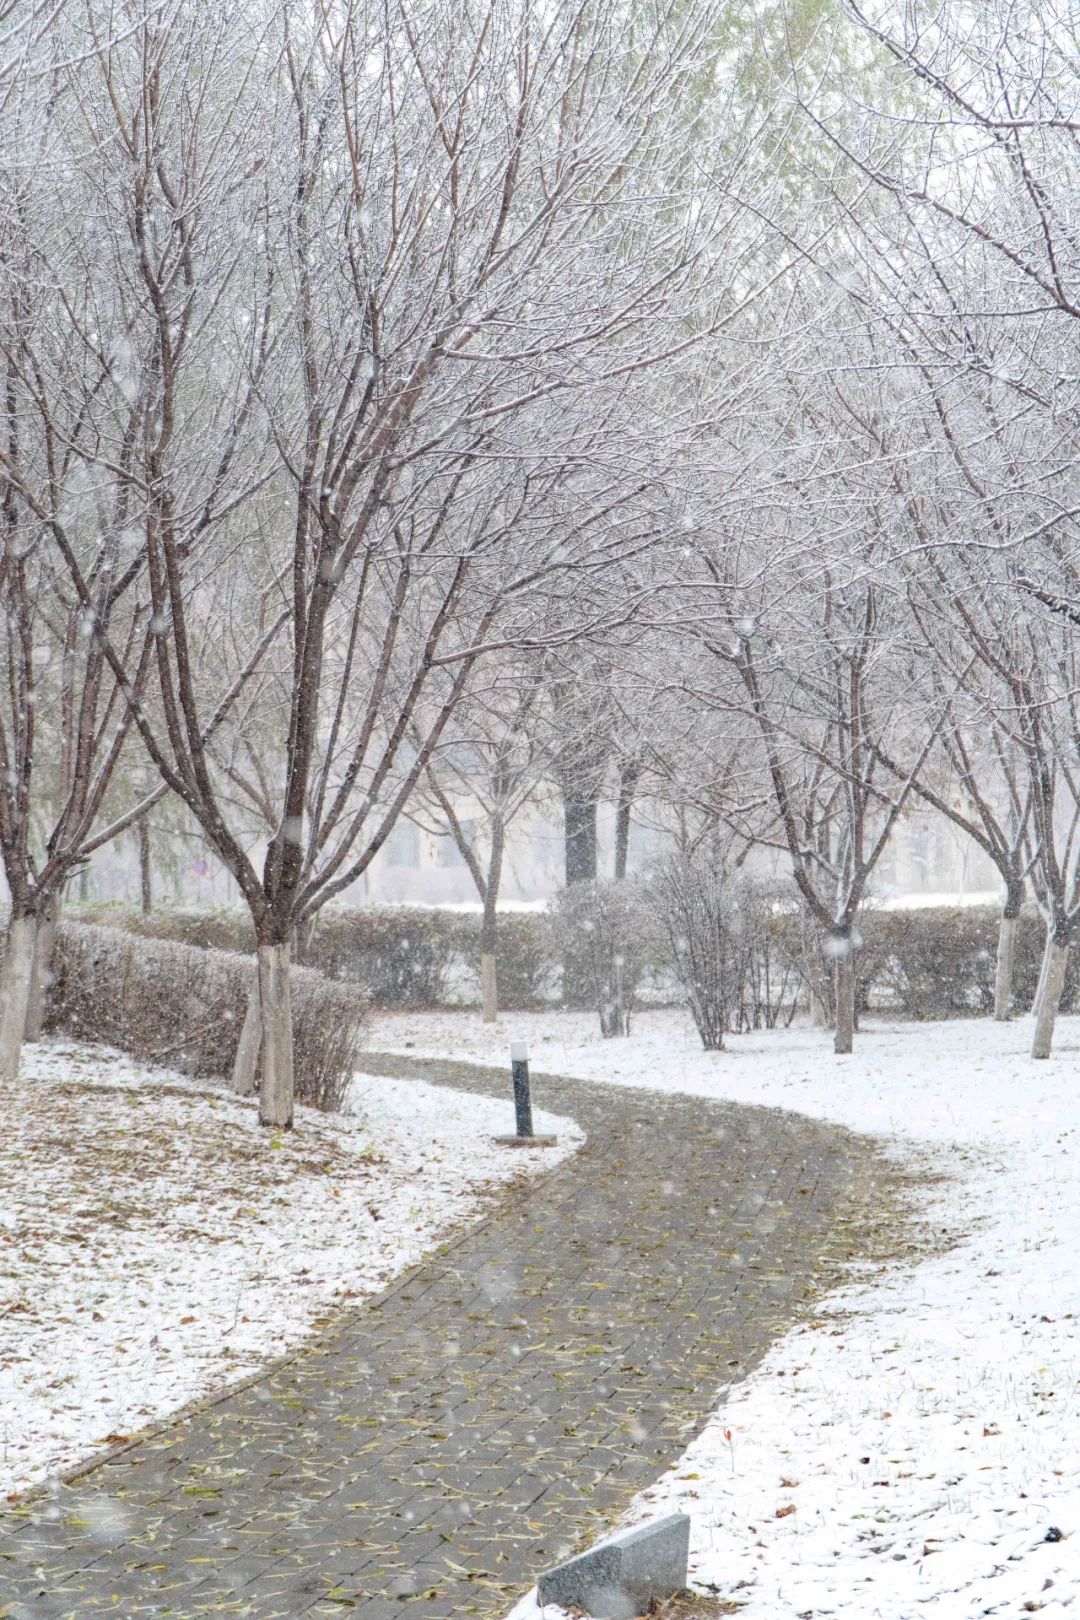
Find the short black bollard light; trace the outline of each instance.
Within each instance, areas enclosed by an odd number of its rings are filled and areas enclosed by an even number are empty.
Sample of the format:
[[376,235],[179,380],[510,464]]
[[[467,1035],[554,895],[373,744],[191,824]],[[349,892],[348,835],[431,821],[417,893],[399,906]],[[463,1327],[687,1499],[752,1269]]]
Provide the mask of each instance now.
[[553,1135],[538,1135],[534,1133],[532,1117],[527,1044],[523,1039],[510,1042],[510,1054],[516,1124],[516,1135],[495,1137],[496,1144],[515,1147],[544,1147],[557,1145],[557,1137]]
[[517,1136],[522,1137],[532,1137],[534,1133],[533,1128],[530,1093],[527,1043],[521,1039],[510,1042],[510,1055],[513,1084]]

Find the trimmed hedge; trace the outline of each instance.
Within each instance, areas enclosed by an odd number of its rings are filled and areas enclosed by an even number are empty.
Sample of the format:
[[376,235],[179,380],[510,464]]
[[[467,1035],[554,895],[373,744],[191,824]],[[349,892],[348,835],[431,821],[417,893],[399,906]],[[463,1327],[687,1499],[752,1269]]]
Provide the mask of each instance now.
[[[479,915],[426,908],[373,906],[328,910],[319,917],[310,941],[305,941],[301,961],[334,979],[365,985],[376,1005],[391,1008],[479,1004]],[[999,913],[991,908],[939,907],[904,911],[865,911],[858,923],[864,941],[857,957],[859,1010],[929,1020],[986,1013],[992,1009]],[[560,947],[553,921],[548,914],[509,912],[500,918],[498,967],[501,1005],[516,1010],[558,1004],[562,968]],[[107,923],[144,938],[162,938],[210,948],[249,952],[255,947],[249,918],[240,911],[191,911],[163,909],[147,917],[123,907],[70,908],[69,917]],[[1018,921],[1014,1005],[1022,1011],[1031,1006],[1038,978],[1044,937],[1042,921],[1032,907]],[[800,911],[784,909],[772,913],[769,931],[775,942],[778,969],[802,973],[808,931]],[[643,954],[640,999],[654,1005],[680,1001],[658,932]],[[1080,946],[1072,954],[1061,1006],[1062,1012],[1080,1011]]]
[[[195,1076],[226,1076],[230,1072],[254,971],[253,958],[173,940],[138,939],[120,929],[68,922],[58,932],[49,997],[48,1025],[80,1039],[114,1046],[143,1061],[165,1064]],[[297,1100],[325,1112],[338,1111],[359,1059],[370,1011],[370,1000],[360,988],[336,983],[309,969],[293,967],[291,982]]]
[[[364,985],[377,1006],[393,1008],[461,1005],[479,1001],[480,963],[480,915],[433,908],[372,906],[328,909],[320,913],[310,934],[305,934],[297,960],[331,978]],[[558,1000],[560,963],[551,919],[546,914],[507,912],[499,918],[498,968],[500,1001],[505,1008],[541,1008]],[[238,910],[204,911],[164,908],[146,915],[125,906],[70,907],[64,915],[76,920],[107,925],[144,938],[156,938],[247,954],[254,950],[254,935],[249,915]]]
[[[1000,913],[996,909],[954,907],[865,913],[858,923],[864,942],[857,959],[860,1008],[894,1012],[918,1022],[991,1013],[993,1006]],[[1044,923],[1034,908],[1026,908],[1018,920],[1014,973],[1013,1009],[1025,1012],[1031,1007],[1037,987],[1045,938]],[[1060,1008],[1064,1014],[1080,1010],[1080,946],[1072,951]]]

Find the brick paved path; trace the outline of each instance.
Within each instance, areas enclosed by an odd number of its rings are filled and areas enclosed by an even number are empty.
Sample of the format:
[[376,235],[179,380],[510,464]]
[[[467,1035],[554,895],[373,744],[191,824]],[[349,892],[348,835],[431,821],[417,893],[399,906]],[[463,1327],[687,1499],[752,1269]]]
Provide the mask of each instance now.
[[[589,1133],[588,1145],[546,1178],[500,1203],[495,1212],[275,1373],[145,1441],[65,1489],[0,1518],[0,1614],[7,1620],[144,1616],[359,1617],[368,1620],[501,1616],[538,1572],[606,1529],[634,1491],[673,1462],[714,1405],[718,1385],[742,1376],[850,1255],[870,1252],[898,1193],[896,1179],[864,1139],[784,1113],[542,1077],[535,1087],[540,1104],[576,1117]],[[366,1067],[506,1095],[504,1076],[462,1066],[372,1057]]]

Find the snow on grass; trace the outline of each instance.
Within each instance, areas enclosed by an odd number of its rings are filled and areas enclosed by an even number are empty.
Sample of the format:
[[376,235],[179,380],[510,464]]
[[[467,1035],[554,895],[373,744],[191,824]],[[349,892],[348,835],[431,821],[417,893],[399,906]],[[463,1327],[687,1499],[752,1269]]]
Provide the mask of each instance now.
[[[531,1040],[534,1069],[788,1108],[888,1138],[895,1151],[935,1165],[950,1177],[927,1193],[926,1216],[953,1240],[947,1251],[832,1296],[816,1320],[784,1338],[750,1379],[732,1388],[704,1432],[666,1477],[637,1500],[633,1521],[681,1509],[692,1516],[691,1574],[696,1585],[741,1603],[744,1620],[787,1620],[834,1615],[853,1620],[1080,1614],[1080,1085],[1080,1020],[1061,1019],[1051,1061],[1030,1061],[1030,1020],[875,1027],[858,1037],[852,1058],[834,1058],[827,1035],[803,1028],[734,1038],[728,1053],[704,1054],[688,1019],[676,1013],[643,1013],[629,1041],[601,1042],[588,1015],[549,1014],[510,1017],[496,1040],[468,1015],[384,1018],[377,1041],[500,1063],[507,1033]],[[541,1613],[530,1597],[514,1611],[516,1620]]]
[[59,1042],[26,1048],[20,1081],[0,1088],[0,1109],[8,1125],[0,1141],[0,1492],[14,1492],[288,1352],[337,1305],[375,1293],[466,1217],[477,1216],[496,1186],[554,1163],[582,1140],[573,1123],[544,1116],[538,1128],[558,1131],[561,1145],[541,1156],[508,1154],[489,1139],[512,1128],[511,1106],[424,1084],[357,1075],[346,1118],[300,1111],[296,1131],[276,1134],[259,1128],[254,1105],[97,1049]]

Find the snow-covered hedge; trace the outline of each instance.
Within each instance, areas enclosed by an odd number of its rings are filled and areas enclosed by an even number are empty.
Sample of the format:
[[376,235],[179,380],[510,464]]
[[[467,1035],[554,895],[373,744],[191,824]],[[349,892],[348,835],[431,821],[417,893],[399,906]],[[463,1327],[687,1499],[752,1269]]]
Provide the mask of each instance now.
[[[864,942],[857,959],[861,1006],[898,1013],[917,1021],[965,1016],[992,1011],[1000,914],[993,908],[938,907],[922,910],[868,911],[858,923]],[[1043,921],[1031,907],[1018,919],[1014,987],[1014,1009],[1024,1012],[1031,1007],[1037,985],[1045,936]],[[1080,1010],[1080,951],[1073,950],[1061,1004],[1061,1012]]]
[[[312,932],[302,940],[301,962],[332,978],[364,985],[381,1007],[424,1007],[479,1002],[480,977],[480,916],[430,907],[337,907],[319,914]],[[499,986],[502,1005],[513,1008],[535,1008],[557,1001],[560,961],[549,917],[542,914],[509,912],[499,918]],[[74,907],[68,915],[118,928],[145,938],[163,938],[198,946],[247,953],[255,948],[250,917],[238,910],[189,910],[167,907],[145,916],[126,906]]]
[[[331,978],[367,987],[376,1005],[387,1007],[429,1007],[479,1002],[479,915],[429,908],[371,906],[329,910],[320,916],[310,939],[304,942],[303,962]],[[920,1020],[967,1016],[991,1010],[999,917],[993,908],[937,907],[923,910],[864,911],[858,924],[864,941],[857,958],[859,1007]],[[502,1006],[515,1009],[539,1008],[560,1001],[561,948],[551,916],[510,912],[499,918],[499,987]],[[255,945],[249,918],[239,910],[201,911],[164,908],[145,918],[132,908],[118,907],[71,908],[70,916],[106,924],[144,938],[164,938],[208,948],[250,953]],[[797,974],[803,970],[808,930],[794,903],[774,911],[768,927],[774,989],[790,966]],[[1015,1006],[1029,1008],[1037,982],[1043,942],[1042,922],[1032,909],[1021,917],[1017,933]],[[679,1001],[659,927],[641,961],[640,999],[653,1005]],[[1080,948],[1073,952],[1061,1010],[1080,1010]]]
[[[81,1039],[112,1045],[141,1060],[162,1063],[197,1076],[223,1076],[230,1071],[254,969],[251,957],[165,940],[138,938],[119,929],[68,922],[59,931],[49,1003],[49,1025]],[[336,1110],[356,1068],[370,1011],[370,999],[359,986],[334,982],[307,967],[291,970],[297,1091],[299,1101],[327,1112]]]

